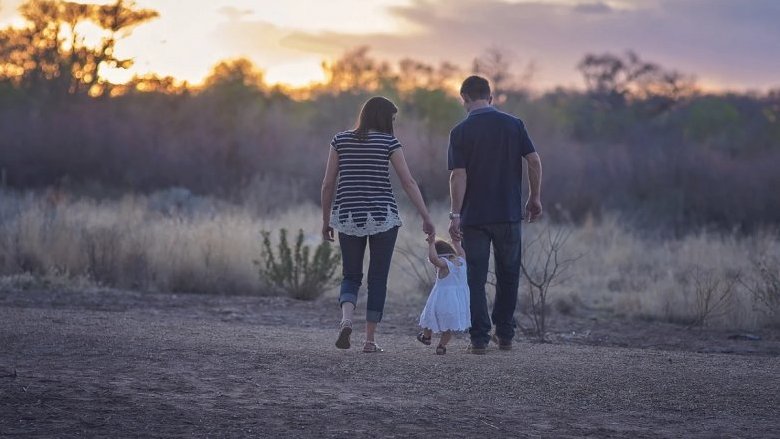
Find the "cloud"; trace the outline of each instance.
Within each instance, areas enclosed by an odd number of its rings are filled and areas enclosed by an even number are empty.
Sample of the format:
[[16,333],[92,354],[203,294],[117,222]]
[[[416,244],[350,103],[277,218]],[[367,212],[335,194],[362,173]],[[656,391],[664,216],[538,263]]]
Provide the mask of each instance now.
[[224,6],[218,10],[218,14],[219,13],[227,17],[229,21],[238,21],[247,16],[251,15],[255,12],[250,9],[239,9],[232,6]]
[[262,67],[280,63],[286,63],[298,61],[303,57],[329,58],[337,55],[341,52],[337,47],[325,43],[323,38],[311,35],[263,21],[253,20],[240,20],[220,23],[214,31],[214,36],[221,46],[237,56],[249,56]]
[[626,2],[621,0],[585,1],[579,3],[511,2],[499,0],[413,0],[411,4],[389,8],[389,12],[411,30],[406,33],[367,33],[312,32],[275,28],[268,23],[243,21],[224,25],[220,34],[233,44],[244,44],[248,47],[292,57],[296,51],[320,54],[327,58],[359,45],[370,45],[376,57],[394,59],[410,57],[435,64],[446,59],[466,67],[489,47],[505,48],[515,55],[515,65],[519,70],[528,62],[534,62],[538,69],[534,81],[537,86],[548,87],[558,84],[581,84],[576,64],[586,53],[621,52],[632,49],[644,58],[698,77],[705,82],[742,87],[780,87],[780,2],[772,0],[752,0],[748,3],[729,0],[641,0]]
[[575,5],[573,11],[586,14],[603,14],[612,12],[614,10],[608,4],[601,2],[595,2],[593,3],[583,3]]

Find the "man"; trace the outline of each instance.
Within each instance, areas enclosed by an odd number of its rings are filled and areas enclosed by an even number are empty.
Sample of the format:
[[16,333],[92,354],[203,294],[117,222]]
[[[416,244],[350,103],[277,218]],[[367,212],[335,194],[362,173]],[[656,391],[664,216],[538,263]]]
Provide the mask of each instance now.
[[[520,275],[522,204],[521,192],[522,180],[522,158],[527,161],[530,193],[525,208],[525,218],[531,223],[542,215],[540,196],[542,172],[541,162],[521,120],[491,107],[492,97],[488,80],[478,76],[471,76],[463,82],[460,92],[468,116],[451,131],[448,155],[448,166],[451,171],[450,182],[451,206],[449,232],[453,239],[462,241],[467,261],[467,272],[471,304],[470,353],[484,354],[490,338],[491,316],[500,350],[511,350],[515,329],[514,311],[516,307]],[[496,277],[496,293],[492,314],[488,314],[485,286],[487,279],[491,243],[493,247]]]

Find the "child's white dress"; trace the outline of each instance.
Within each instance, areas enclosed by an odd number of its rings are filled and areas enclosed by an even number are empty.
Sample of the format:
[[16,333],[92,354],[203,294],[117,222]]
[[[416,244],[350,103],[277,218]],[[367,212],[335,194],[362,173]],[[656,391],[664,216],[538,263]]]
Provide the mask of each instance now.
[[470,308],[470,294],[467,279],[467,271],[466,262],[463,258],[457,257],[460,267],[454,264],[446,258],[440,258],[446,262],[449,272],[444,278],[437,278],[420,317],[419,323],[421,327],[430,329],[435,333],[447,331],[464,331],[471,327]]

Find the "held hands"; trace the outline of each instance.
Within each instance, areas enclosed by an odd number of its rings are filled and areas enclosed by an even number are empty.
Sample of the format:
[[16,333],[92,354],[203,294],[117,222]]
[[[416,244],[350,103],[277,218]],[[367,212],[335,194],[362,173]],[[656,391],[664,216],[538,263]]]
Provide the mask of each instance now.
[[426,240],[435,238],[435,227],[430,219],[431,218],[426,217],[424,218],[423,219],[423,231],[427,236]]
[[528,223],[532,223],[541,217],[543,212],[542,206],[541,202],[539,198],[529,198],[526,204],[526,216]]
[[450,236],[453,241],[461,241],[462,239],[461,221],[460,218],[453,218],[450,220],[449,231]]

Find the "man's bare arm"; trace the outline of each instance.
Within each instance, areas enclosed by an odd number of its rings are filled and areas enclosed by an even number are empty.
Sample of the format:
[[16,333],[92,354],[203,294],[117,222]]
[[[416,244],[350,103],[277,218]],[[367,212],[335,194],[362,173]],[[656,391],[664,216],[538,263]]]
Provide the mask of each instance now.
[[[467,177],[465,168],[457,168],[452,170],[450,177],[450,179],[451,213],[459,214],[461,210],[466,189]],[[452,239],[455,240],[462,240],[462,233],[460,229],[460,218],[455,218],[450,221],[449,233]]]
[[537,151],[524,156],[528,166],[529,196],[526,206],[526,216],[528,222],[532,222],[541,217],[542,213],[541,194],[542,166],[540,157]]

